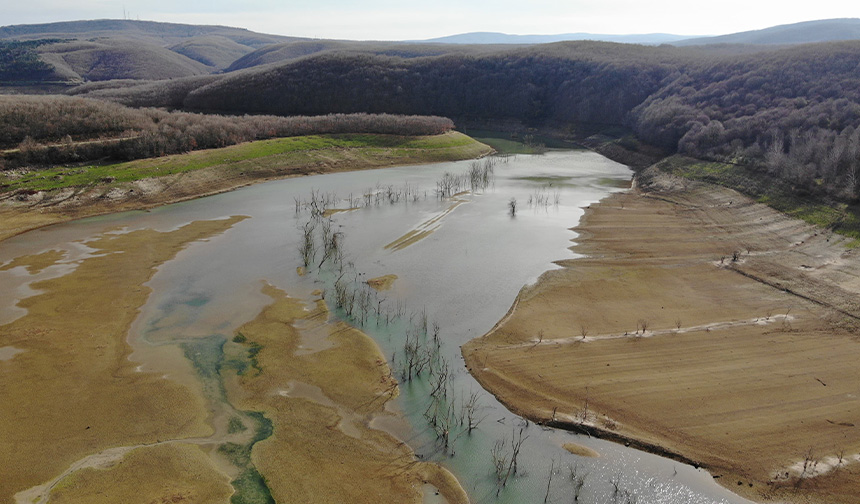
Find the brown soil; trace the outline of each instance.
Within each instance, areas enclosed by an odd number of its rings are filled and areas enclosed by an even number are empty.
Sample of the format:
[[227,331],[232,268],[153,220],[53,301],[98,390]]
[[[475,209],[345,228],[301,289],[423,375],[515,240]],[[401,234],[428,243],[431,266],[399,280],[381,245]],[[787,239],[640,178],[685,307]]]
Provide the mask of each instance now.
[[[254,445],[252,460],[267,482],[276,502],[340,502],[363,503],[388,502],[421,502],[422,483],[431,483],[452,504],[468,504],[468,498],[452,474],[438,465],[418,462],[410,448],[387,433],[368,427],[374,417],[388,415],[384,404],[398,393],[397,385],[380,350],[370,337],[341,322],[329,324],[327,308],[321,299],[309,313],[303,304],[268,285],[263,291],[274,299],[255,320],[238,329],[249,344],[259,345],[258,369],[227,380],[231,401],[246,409],[263,412],[274,424],[274,435]],[[321,329],[327,331],[331,345],[315,352],[299,351],[303,332]]]
[[[211,414],[199,388],[136,369],[139,363],[130,361],[126,333],[150,290],[143,286],[157,268],[188,244],[224,232],[243,217],[215,221],[196,222],[166,233],[149,230],[103,235],[86,243],[95,251],[66,275],[32,285],[42,293],[20,301],[27,314],[0,328],[0,350],[8,351],[0,362],[0,393],[6,407],[0,409],[0,468],[0,502],[226,502],[234,490],[228,483],[236,470],[212,451],[220,442],[209,423]],[[468,498],[454,476],[441,466],[417,461],[410,447],[385,432],[369,427],[374,419],[392,415],[384,406],[399,390],[379,349],[368,336],[342,323],[329,323],[325,305],[320,298],[309,312],[300,302],[269,286],[263,290],[274,300],[256,319],[239,329],[246,341],[226,343],[225,351],[231,355],[247,355],[246,344],[260,345],[248,371],[241,376],[225,369],[225,384],[231,402],[246,410],[262,411],[273,422],[274,434],[254,446],[251,458],[278,502],[420,502],[425,482],[435,487],[452,504],[467,504]],[[12,263],[34,273],[66,257],[60,250],[18,258]],[[311,335],[326,342],[311,349],[302,344]]]
[[390,274],[368,279],[366,282],[369,286],[378,291],[386,291],[391,289],[394,283],[398,279],[397,275]]
[[[28,314],[0,327],[0,347],[9,346],[24,351],[0,363],[0,397],[4,398],[0,414],[0,459],[0,502],[11,502],[14,494],[51,480],[83,458],[116,447],[154,444],[166,439],[183,439],[211,434],[204,401],[186,387],[164,378],[159,374],[136,372],[136,364],[128,360],[131,350],[125,339],[129,328],[151,290],[144,286],[160,265],[169,260],[190,243],[220,234],[244,218],[235,217],[223,220],[195,222],[167,234],[147,229],[119,235],[104,235],[87,243],[94,251],[91,257],[81,260],[74,271],[59,278],[38,282],[31,286],[41,292],[18,303]],[[37,267],[54,257],[43,255],[19,259],[19,263]]]
[[134,502],[158,504],[228,502],[233,491],[227,476],[213,468],[209,456],[196,445],[176,443],[135,449],[113,465],[105,468],[89,468],[76,472],[65,479],[52,491],[50,502],[58,504],[90,504],[94,502],[117,503],[129,503]]
[[860,264],[856,252],[844,249],[838,237],[786,217],[727,189],[686,184],[684,191],[676,180],[647,172],[641,177],[649,189],[616,194],[587,209],[574,250],[585,257],[560,263],[565,268],[546,273],[535,286],[523,290],[508,316],[490,333],[463,346],[468,368],[483,385],[514,411],[536,421],[600,435],[705,467],[725,486],[752,499],[839,503],[855,502],[860,484],[860,407],[860,340],[857,335]]
[[584,457],[594,458],[599,457],[599,454],[595,451],[587,447],[583,446],[573,443],[566,443],[562,445],[564,449],[573,454]]

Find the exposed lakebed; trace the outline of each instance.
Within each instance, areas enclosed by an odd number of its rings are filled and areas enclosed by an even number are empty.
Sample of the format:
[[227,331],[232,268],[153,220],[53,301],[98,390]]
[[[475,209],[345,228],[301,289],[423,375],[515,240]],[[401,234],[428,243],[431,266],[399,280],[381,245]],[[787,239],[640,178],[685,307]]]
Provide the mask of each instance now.
[[[305,177],[265,183],[224,194],[151,210],[99,217],[48,228],[13,238],[0,245],[0,264],[53,250],[63,251],[66,263],[90,253],[80,242],[103,232],[125,233],[138,229],[173,230],[193,221],[248,215],[227,233],[193,243],[163,265],[147,284],[153,290],[128,336],[135,351],[130,358],[146,370],[158,371],[191,386],[201,370],[183,360],[180,345],[206,348],[205,341],[230,341],[238,328],[256,316],[272,300],[260,291],[264,281],[298,299],[311,299],[314,291],[326,288],[325,275],[297,275],[305,211],[296,212],[296,200],[307,200],[313,192],[336,195],[338,208],[349,208],[366,193],[409,187],[411,198],[332,214],[332,226],[341,234],[344,259],[363,280],[396,274],[390,288],[378,296],[409,318],[424,315],[439,327],[441,353],[450,365],[450,384],[455,403],[477,392],[479,425],[470,434],[459,432],[444,449],[425,419],[430,380],[423,376],[401,384],[401,394],[393,406],[409,420],[405,425],[381,416],[371,425],[385,429],[407,442],[422,459],[440,461],[458,477],[473,502],[543,502],[548,491],[550,502],[572,502],[576,475],[585,477],[578,502],[747,503],[716,484],[704,471],[612,443],[528,424],[502,407],[474,381],[463,365],[459,346],[489,331],[507,313],[520,289],[554,266],[553,261],[572,257],[568,247],[584,207],[623,187],[632,175],[627,168],[588,151],[552,151],[540,156],[521,155],[497,161],[493,181],[485,190],[440,200],[436,195],[436,183],[446,173],[463,174],[471,162],[449,163]],[[0,324],[21,315],[14,301],[31,294],[27,284],[35,279],[17,269],[1,273]],[[518,462],[519,475],[511,476],[500,491],[490,455],[499,440],[509,441],[521,431],[524,439]],[[397,327],[369,323],[361,329],[375,338],[386,356],[396,354],[405,344]],[[313,397],[316,389],[284,382],[285,393]],[[39,279],[62,274],[71,266],[62,262],[38,272]],[[580,457],[563,448],[568,442],[581,446],[599,457]],[[305,341],[306,353],[325,348],[325,341]],[[510,199],[517,200],[517,213],[511,216]]]

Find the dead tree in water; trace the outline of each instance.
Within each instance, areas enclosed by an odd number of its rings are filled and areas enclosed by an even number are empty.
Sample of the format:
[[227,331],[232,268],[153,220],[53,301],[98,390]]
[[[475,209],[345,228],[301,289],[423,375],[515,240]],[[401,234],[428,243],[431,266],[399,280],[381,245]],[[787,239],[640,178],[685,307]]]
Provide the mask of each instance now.
[[520,428],[519,431],[513,431],[510,443],[510,456],[506,448],[506,443],[504,439],[497,440],[491,452],[498,486],[497,491],[497,495],[507,483],[508,479],[518,473],[518,457],[523,444],[528,437],[523,435],[524,429]]
[[548,501],[551,487],[552,480],[555,469],[555,462],[554,457],[551,462],[551,465],[548,477],[546,491],[544,501],[545,504]]
[[484,417],[477,417],[479,408],[478,403],[479,397],[477,392],[472,392],[467,400],[463,404],[462,408],[465,417],[463,421],[469,434],[483,421]]
[[573,487],[574,502],[579,502],[579,498],[587,476],[588,476],[588,473],[580,474],[578,465],[574,464],[573,466],[569,466],[570,475],[570,479],[572,483]]
[[302,242],[299,248],[299,250],[302,260],[303,266],[306,267],[313,263],[316,255],[316,246],[314,238],[315,225],[313,220],[308,220],[302,228]]

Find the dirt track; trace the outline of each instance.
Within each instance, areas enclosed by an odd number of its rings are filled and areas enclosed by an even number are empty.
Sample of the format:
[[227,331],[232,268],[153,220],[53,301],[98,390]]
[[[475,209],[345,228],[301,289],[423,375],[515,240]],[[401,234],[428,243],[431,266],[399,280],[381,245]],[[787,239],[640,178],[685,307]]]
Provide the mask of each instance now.
[[467,365],[479,381],[514,411],[540,422],[586,430],[704,466],[728,488],[757,500],[788,500],[798,502],[855,502],[860,479],[860,340],[857,336],[860,265],[857,253],[843,248],[841,238],[786,217],[729,190],[684,182],[647,171],[640,179],[648,188],[615,195],[587,209],[574,250],[586,257],[563,262],[564,269],[547,272],[536,285],[523,291],[509,316],[487,335],[463,347]]

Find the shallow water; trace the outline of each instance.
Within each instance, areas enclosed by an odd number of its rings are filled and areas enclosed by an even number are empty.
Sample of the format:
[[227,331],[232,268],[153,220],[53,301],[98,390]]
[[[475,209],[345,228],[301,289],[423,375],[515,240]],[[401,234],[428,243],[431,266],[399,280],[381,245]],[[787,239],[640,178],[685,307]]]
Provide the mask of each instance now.
[[[264,280],[301,299],[324,285],[317,275],[298,276],[300,229],[308,215],[296,214],[295,198],[306,199],[313,190],[358,198],[366,189],[407,184],[418,193],[417,201],[369,207],[333,215],[336,230],[342,232],[345,258],[364,279],[394,273],[398,278],[391,290],[380,294],[391,305],[400,304],[406,313],[424,312],[441,327],[442,353],[451,366],[451,387],[459,397],[479,391],[482,422],[471,435],[461,434],[453,445],[454,457],[443,451],[425,421],[427,379],[416,379],[404,384],[396,406],[407,415],[412,428],[392,428],[424,458],[441,461],[458,476],[474,502],[544,502],[550,468],[555,468],[547,502],[573,502],[572,466],[580,476],[587,473],[578,502],[719,503],[747,503],[719,486],[703,471],[612,443],[525,424],[485,393],[464,368],[458,346],[487,332],[510,308],[519,290],[555,266],[552,261],[574,257],[568,248],[575,234],[567,229],[577,224],[586,206],[623,187],[632,175],[627,168],[588,151],[554,151],[542,156],[517,156],[495,166],[495,183],[480,194],[458,196],[463,202],[451,210],[451,201],[440,201],[434,196],[435,182],[446,172],[463,174],[470,162],[451,163],[336,174],[274,181],[211,197],[155,209],[88,219],[28,233],[0,244],[0,265],[18,256],[54,249],[70,251],[63,265],[46,269],[38,278],[64,273],[87,252],[81,241],[109,229],[119,232],[142,228],[173,229],[194,220],[246,215],[250,217],[219,237],[193,244],[163,266],[147,285],[154,290],[132,329],[133,360],[140,360],[144,369],[156,369],[187,381],[193,366],[159,365],[157,356],[189,339],[231,335],[238,326],[251,319],[271,300],[260,292]],[[491,450],[498,439],[509,437],[521,428],[526,437],[519,459],[519,473],[500,491],[492,471]],[[25,275],[17,269],[0,273],[0,324],[19,316],[13,301],[31,293]],[[373,325],[365,329],[389,355],[403,347],[402,335]],[[416,229],[433,231],[400,251],[384,247]],[[580,458],[561,448],[570,441],[598,451],[600,458]],[[512,217],[508,212],[511,198],[517,199],[518,212]],[[529,206],[529,197],[548,203]]]

